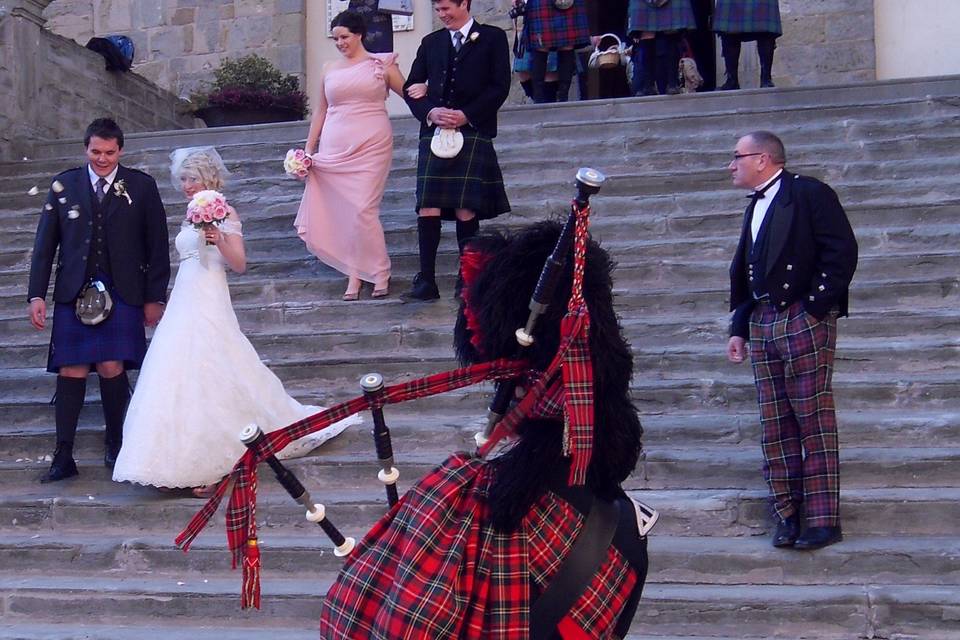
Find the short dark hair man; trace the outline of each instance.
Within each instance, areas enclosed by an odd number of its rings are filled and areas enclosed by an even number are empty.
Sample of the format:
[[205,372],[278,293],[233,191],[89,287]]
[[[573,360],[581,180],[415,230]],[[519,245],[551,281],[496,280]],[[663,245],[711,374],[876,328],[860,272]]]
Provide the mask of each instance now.
[[[404,97],[411,111],[421,123],[416,187],[420,270],[404,300],[433,300],[440,297],[435,278],[435,262],[441,231],[441,219],[455,219],[458,243],[462,252],[465,241],[478,233],[480,220],[494,217],[510,210],[497,157],[492,142],[497,133],[497,112],[506,99],[510,88],[509,46],[505,32],[497,27],[478,23],[470,14],[470,0],[433,0],[433,8],[445,27],[423,37],[405,86],[427,82],[427,94],[420,98]],[[439,157],[430,150],[435,128],[459,130],[463,137],[463,147],[455,157]]]
[[[122,129],[111,118],[93,120],[83,136],[88,164],[56,175],[40,215],[32,258],[28,293],[30,323],[38,330],[45,329],[47,308],[45,300],[56,255],[53,322],[47,370],[58,374],[55,407],[57,440],[53,463],[40,482],[58,481],[78,474],[72,453],[78,418],[84,401],[87,376],[92,366],[98,372],[105,423],[105,466],[112,467],[122,443],[122,424],[130,392],[126,369],[139,368],[146,350],[144,326],[153,326],[160,320],[170,274],[169,247],[166,217],[155,180],[145,173],[119,165],[124,141]],[[115,304],[106,319],[93,325],[83,323],[77,315],[76,300],[90,284],[106,288]]]
[[[734,185],[752,190],[737,249],[730,268],[732,321],[726,354],[731,362],[742,363],[748,346],[758,393],[765,478],[770,488],[778,521],[773,546],[813,550],[842,540],[839,512],[839,449],[832,383],[837,316],[847,316],[848,288],[857,265],[858,245],[837,194],[823,182],[784,171],[786,159],[782,141],[771,132],[757,131],[738,139],[730,166]],[[800,536],[801,507],[808,527]]]

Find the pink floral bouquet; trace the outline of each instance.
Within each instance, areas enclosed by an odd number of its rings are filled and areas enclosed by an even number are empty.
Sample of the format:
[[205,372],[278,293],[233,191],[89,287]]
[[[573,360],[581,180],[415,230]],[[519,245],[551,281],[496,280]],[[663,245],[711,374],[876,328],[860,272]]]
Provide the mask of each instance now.
[[312,164],[312,158],[302,149],[290,149],[286,154],[284,161],[284,168],[287,175],[300,179],[305,179]]
[[195,194],[187,206],[186,221],[201,231],[211,225],[221,225],[227,219],[229,212],[228,205],[224,195],[214,190],[204,190]]

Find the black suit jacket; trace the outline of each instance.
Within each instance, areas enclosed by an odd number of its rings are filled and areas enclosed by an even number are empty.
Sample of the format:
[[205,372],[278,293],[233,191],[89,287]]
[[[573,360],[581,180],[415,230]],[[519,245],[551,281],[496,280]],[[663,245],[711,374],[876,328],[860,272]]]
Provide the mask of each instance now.
[[[849,286],[856,268],[858,256],[857,242],[844,210],[835,192],[820,180],[783,171],[780,188],[767,212],[767,252],[765,270],[767,289],[772,303],[782,309],[801,299],[806,311],[818,319],[823,319],[832,308],[838,307],[840,317],[847,315]],[[734,312],[730,334],[748,339],[750,314],[755,304],[748,281],[746,251],[750,238],[750,207],[746,209],[738,247],[730,268],[731,293],[730,310]]]
[[451,104],[444,105],[444,86],[448,79],[449,57],[452,51],[450,32],[446,29],[440,29],[424,37],[416,55],[404,88],[415,83],[428,82],[428,94],[416,101],[403,93],[412,114],[421,122],[421,134],[428,134],[431,126],[425,121],[431,109],[445,106],[463,111],[472,127],[492,139],[497,135],[497,112],[508,96],[511,79],[508,41],[505,32],[497,27],[478,23],[475,19],[470,32],[462,47],[457,65],[449,69],[449,80],[453,83]]
[[[169,242],[165,211],[154,178],[140,171],[119,165],[115,179],[102,203],[104,210],[104,235],[115,289],[124,302],[137,307],[149,302],[164,302],[170,275]],[[56,254],[54,301],[64,303],[72,303],[85,283],[93,226],[91,198],[95,197],[91,188],[87,165],[63,172],[54,178],[64,186],[62,193],[49,192],[37,229],[31,265],[28,299],[45,298]],[[116,193],[116,185],[122,181],[130,200]],[[78,204],[77,217],[70,218],[71,208]]]

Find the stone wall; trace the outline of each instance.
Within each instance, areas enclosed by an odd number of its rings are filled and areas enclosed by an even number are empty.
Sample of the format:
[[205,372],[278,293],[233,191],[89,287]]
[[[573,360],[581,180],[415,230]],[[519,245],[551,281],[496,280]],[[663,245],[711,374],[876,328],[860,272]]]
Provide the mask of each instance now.
[[0,5],[0,159],[17,159],[30,154],[32,139],[52,139],[79,136],[90,121],[98,117],[111,116],[128,132],[185,128],[193,126],[194,118],[178,113],[182,106],[177,97],[159,88],[133,73],[106,72],[103,57],[73,42],[42,29],[39,14],[35,20],[10,8],[30,4],[29,0],[8,1]]
[[213,79],[212,73],[224,58],[256,53],[274,62],[284,73],[297,75],[304,81],[305,0],[54,0],[44,13],[49,29],[84,45],[90,37],[114,34],[126,35],[134,41],[136,52],[134,68],[137,73],[182,97]]
[[[125,34],[136,43],[135,71],[182,97],[212,78],[212,72],[224,58],[255,52],[273,61],[285,73],[295,74],[305,81],[305,0],[54,0],[44,13],[51,30],[84,44],[92,35]],[[774,78],[778,86],[809,86],[874,80],[876,76],[876,56],[874,40],[874,0],[780,0],[784,29],[775,60]],[[506,16],[511,0],[474,0],[472,12],[482,21],[506,28],[512,38],[512,23]],[[754,45],[746,44],[741,61],[741,80],[744,87],[756,87],[758,72]],[[417,19],[432,20],[433,16],[418,15]],[[718,61],[718,70],[722,75],[723,63]]]

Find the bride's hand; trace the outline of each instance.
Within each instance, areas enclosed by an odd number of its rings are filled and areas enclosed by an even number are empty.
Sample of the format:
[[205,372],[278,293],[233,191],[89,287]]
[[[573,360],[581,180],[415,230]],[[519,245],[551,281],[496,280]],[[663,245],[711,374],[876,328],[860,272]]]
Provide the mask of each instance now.
[[208,244],[217,245],[222,237],[222,235],[218,227],[214,225],[209,225],[204,228],[204,236]]
[[424,98],[427,94],[427,83],[414,83],[409,86],[406,91],[409,97],[416,99]]

